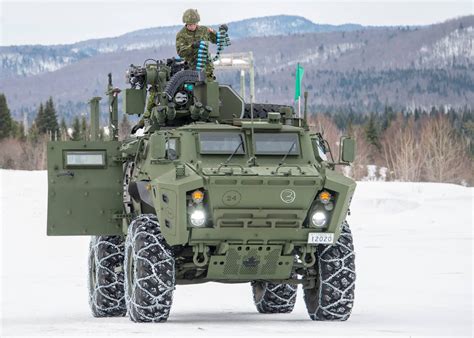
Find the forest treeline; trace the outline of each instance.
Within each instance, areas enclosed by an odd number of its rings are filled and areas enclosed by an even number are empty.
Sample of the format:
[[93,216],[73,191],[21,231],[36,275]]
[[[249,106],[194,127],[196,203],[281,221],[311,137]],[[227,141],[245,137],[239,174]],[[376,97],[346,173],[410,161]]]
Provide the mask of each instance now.
[[474,156],[474,115],[472,110],[467,107],[458,111],[451,109],[446,111],[442,108],[433,107],[430,111],[417,109],[395,112],[387,106],[382,114],[374,114],[361,115],[342,113],[337,114],[323,113],[311,116],[309,123],[313,131],[322,131],[333,149],[334,157],[337,158],[339,140],[342,135],[348,135],[354,137],[356,141],[356,159],[350,167],[341,169],[345,174],[359,180],[403,181],[418,182],[440,182],[453,183],[472,186],[474,182],[473,160]]
[[[474,182],[473,166],[474,148],[474,113],[469,106],[458,110],[433,107],[429,111],[422,109],[395,111],[387,105],[383,112],[362,114],[344,110],[337,112],[323,112],[311,114],[308,122],[313,131],[321,131],[331,146],[334,157],[337,158],[339,139],[343,134],[356,138],[357,153],[355,162],[349,167],[340,169],[347,175],[359,180],[369,180],[446,182],[472,186]],[[12,117],[4,94],[0,94],[0,168],[8,169],[41,170],[46,169],[46,143],[50,140],[86,140],[90,138],[90,128],[87,114],[74,118],[69,126],[63,117],[58,122],[58,114],[52,97],[40,104],[33,123],[26,129],[22,121],[15,121]],[[121,119],[119,127],[119,138],[123,139],[130,133],[131,125],[125,113]],[[101,137],[105,138],[107,133],[105,128],[101,128]]]

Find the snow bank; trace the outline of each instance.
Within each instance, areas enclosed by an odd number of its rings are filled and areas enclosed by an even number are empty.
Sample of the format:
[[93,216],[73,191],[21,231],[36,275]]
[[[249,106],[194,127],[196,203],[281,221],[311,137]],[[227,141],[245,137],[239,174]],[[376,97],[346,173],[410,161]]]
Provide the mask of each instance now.
[[187,335],[286,335],[292,337],[298,335],[404,335],[472,335],[472,227],[473,189],[449,184],[364,182],[358,184],[349,219],[355,238],[357,271],[356,300],[352,317],[346,322],[311,322],[307,316],[300,289],[296,307],[292,314],[260,315],[253,307],[250,285],[229,285],[213,283],[193,286],[178,286],[169,320],[166,324],[145,325],[132,323],[127,318],[97,319],[90,315],[87,302],[86,268],[89,237],[46,237],[46,207],[47,185],[45,172],[33,172],[0,170],[1,252],[2,256],[1,279],[1,335],[129,335],[134,334]]

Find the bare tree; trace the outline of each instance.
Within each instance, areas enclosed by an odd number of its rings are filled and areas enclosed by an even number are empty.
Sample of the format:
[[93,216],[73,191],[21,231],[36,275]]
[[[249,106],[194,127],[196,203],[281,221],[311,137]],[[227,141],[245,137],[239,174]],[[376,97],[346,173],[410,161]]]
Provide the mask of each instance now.
[[359,180],[363,178],[367,173],[367,165],[374,164],[370,162],[370,149],[371,147],[368,143],[365,137],[365,132],[363,126],[354,126],[352,129],[351,136],[355,139],[356,143],[356,155],[354,161],[351,166],[351,175],[353,179]]
[[0,142],[0,168],[10,169],[33,170],[42,170],[46,169],[46,146],[49,136],[45,134],[40,136],[37,141],[26,140],[22,140],[11,138],[6,139]]
[[472,163],[465,144],[455,130],[446,116],[442,115],[422,119],[421,140],[422,147],[425,155],[424,162],[423,178],[427,181],[461,183],[464,181],[467,183],[473,181]]
[[416,129],[416,124],[413,116],[405,120],[402,114],[398,114],[396,118],[387,129],[383,135],[381,144],[382,148],[382,154],[386,165],[389,169],[391,178],[396,180],[407,181],[420,181],[424,157],[424,151],[420,145]]

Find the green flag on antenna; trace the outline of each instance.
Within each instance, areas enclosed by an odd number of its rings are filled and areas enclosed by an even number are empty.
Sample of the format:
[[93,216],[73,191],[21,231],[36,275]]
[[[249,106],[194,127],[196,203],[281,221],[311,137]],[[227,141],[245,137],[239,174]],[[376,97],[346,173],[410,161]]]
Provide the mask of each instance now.
[[296,74],[295,94],[294,101],[298,100],[301,95],[301,84],[304,72],[304,68],[298,63],[297,65]]

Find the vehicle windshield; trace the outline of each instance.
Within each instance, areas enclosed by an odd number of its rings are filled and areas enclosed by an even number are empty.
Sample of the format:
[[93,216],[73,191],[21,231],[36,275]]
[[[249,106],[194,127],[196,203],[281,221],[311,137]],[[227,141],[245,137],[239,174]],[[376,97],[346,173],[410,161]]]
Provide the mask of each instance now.
[[245,144],[242,133],[228,132],[202,132],[199,134],[200,154],[233,154],[235,151],[235,155],[245,154]]
[[299,139],[298,134],[294,133],[254,133],[255,150],[255,154],[258,155],[300,155],[300,150]]

